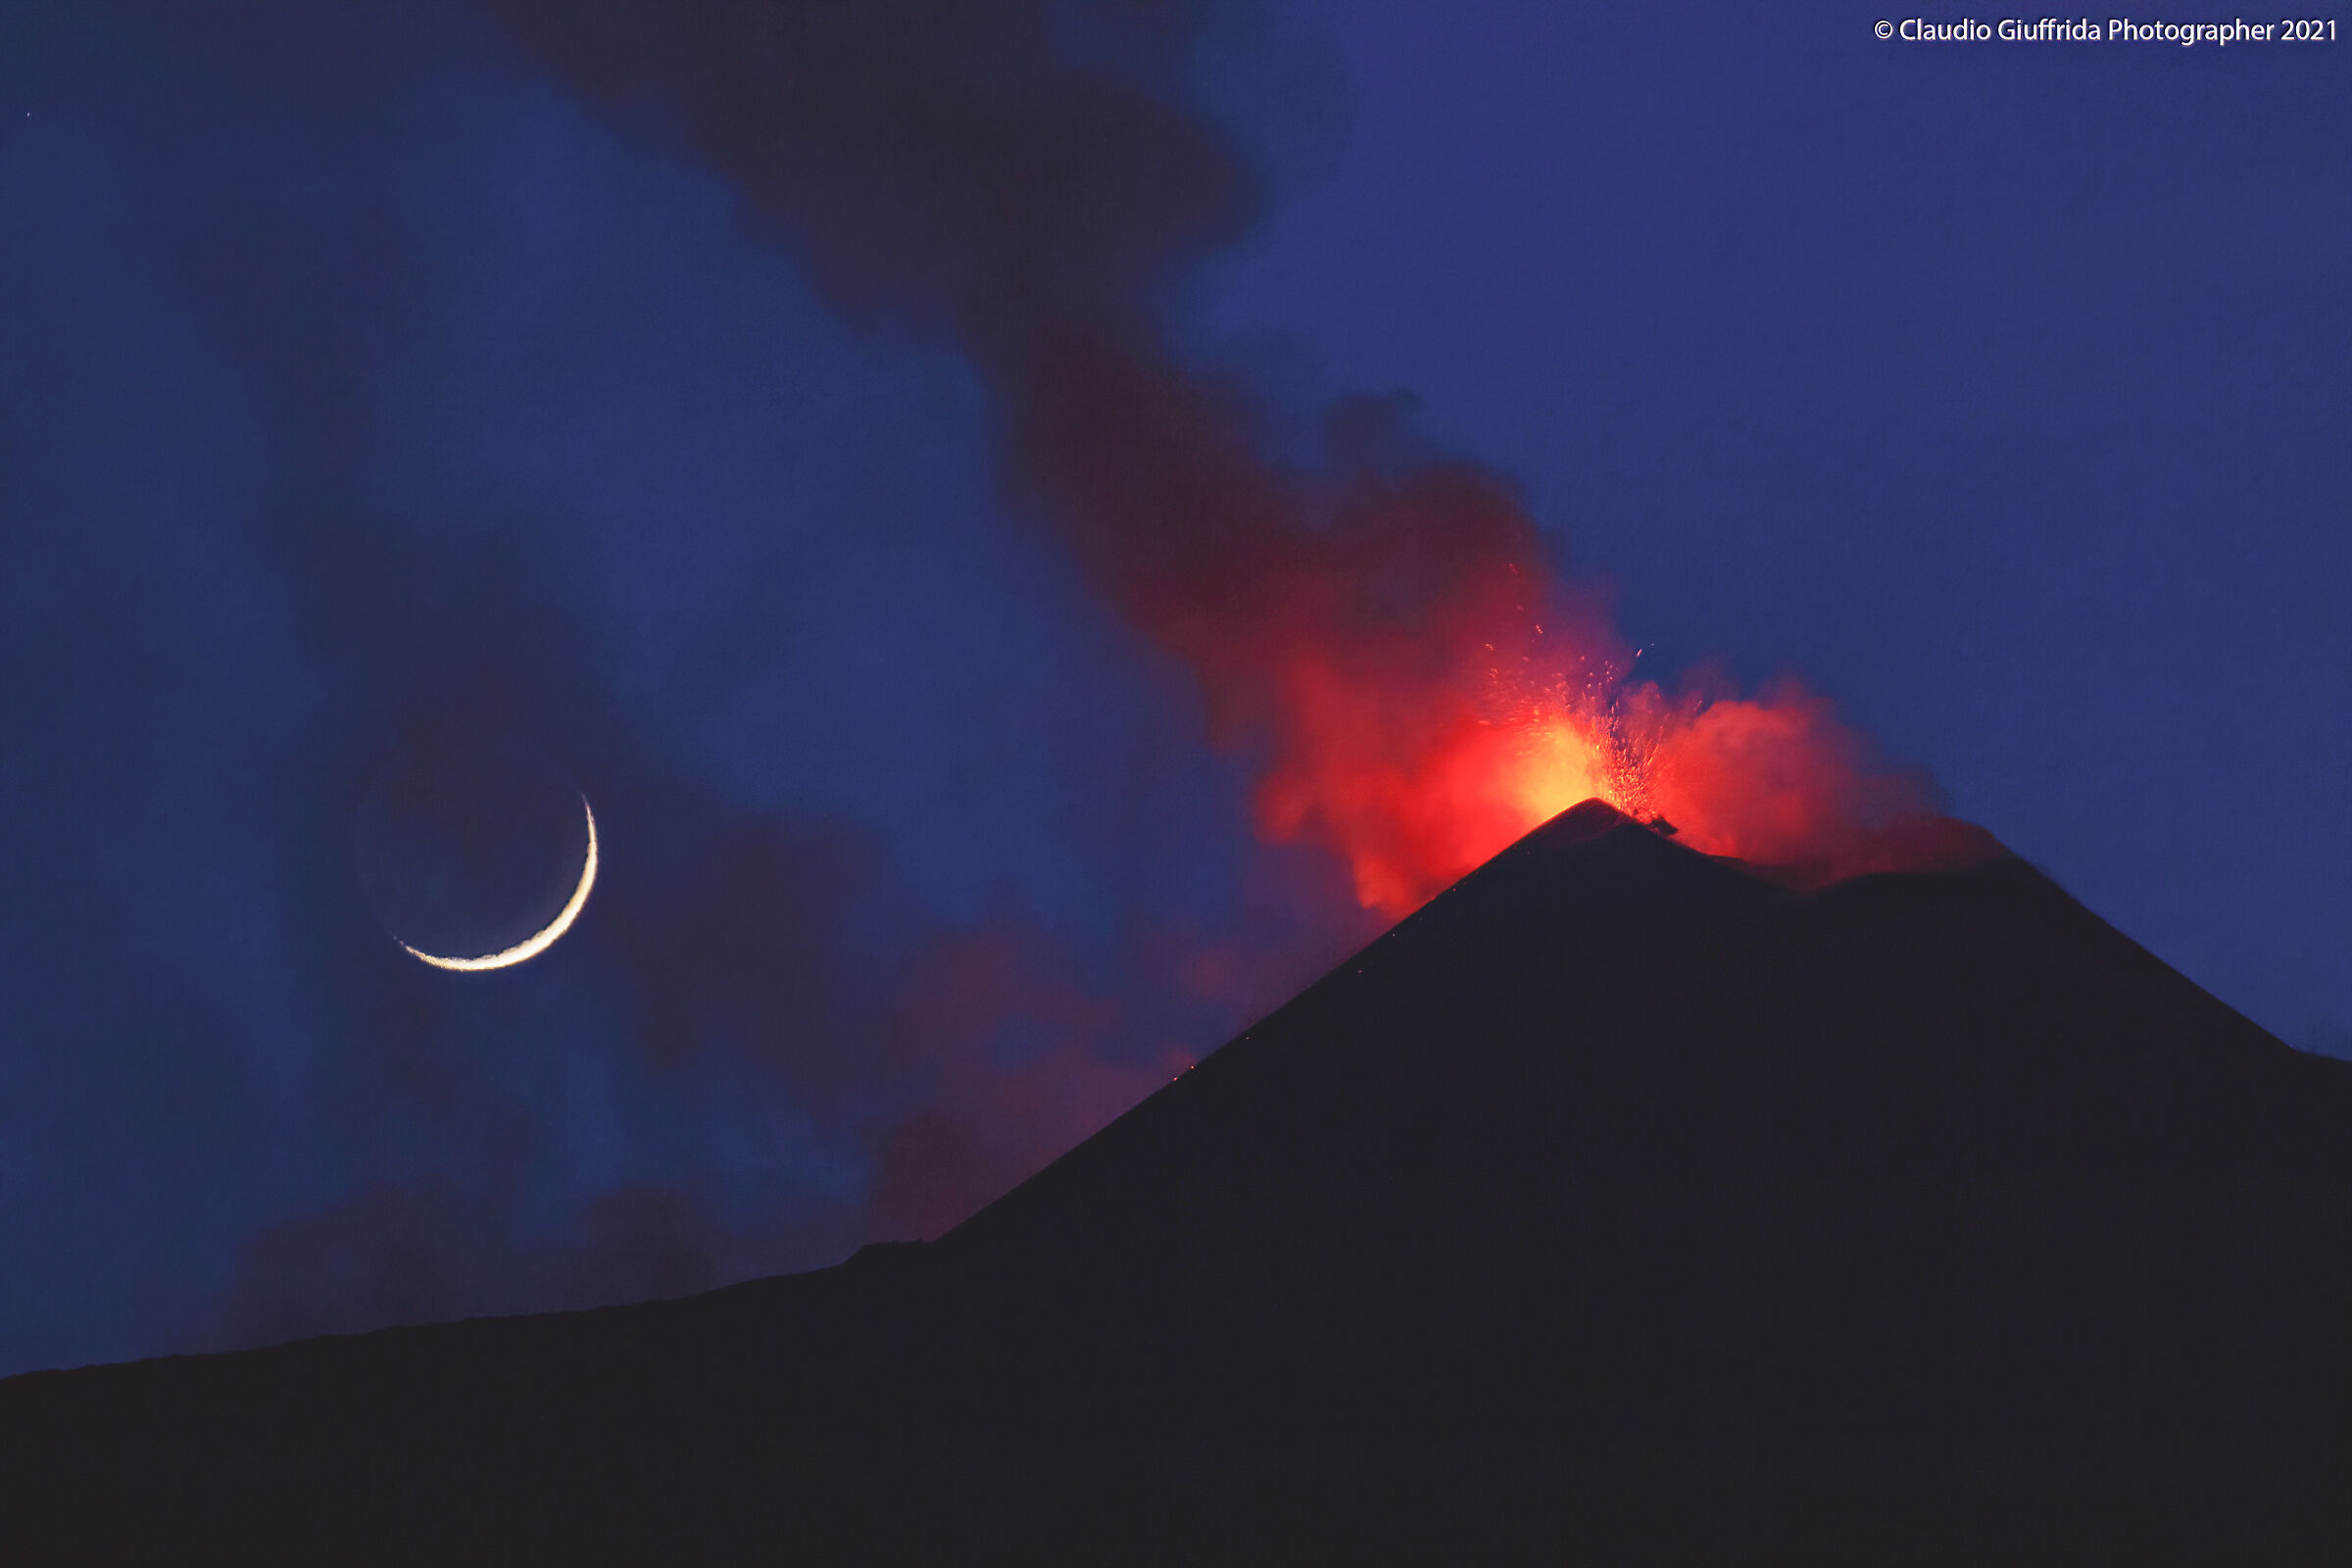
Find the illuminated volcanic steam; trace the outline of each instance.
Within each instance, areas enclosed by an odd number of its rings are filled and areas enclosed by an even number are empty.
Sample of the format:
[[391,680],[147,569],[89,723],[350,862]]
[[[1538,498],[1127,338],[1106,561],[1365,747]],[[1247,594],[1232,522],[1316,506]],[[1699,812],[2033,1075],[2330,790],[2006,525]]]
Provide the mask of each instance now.
[[[1329,851],[1345,878],[1279,853],[1250,858],[1229,930],[1137,921],[1137,962],[1105,1006],[1062,966],[987,938],[939,950],[937,981],[910,974],[886,1028],[806,1003],[790,977],[831,974],[800,933],[801,880],[754,877],[714,905],[712,933],[662,972],[699,977],[671,1033],[746,1035],[830,1115],[878,1098],[916,1114],[884,1113],[872,1205],[881,1234],[936,1234],[1184,1060],[1551,816],[1595,795],[1701,851],[1743,858],[1791,882],[1953,859],[1989,842],[1932,816],[1925,781],[1885,769],[1820,701],[1790,685],[1760,697],[1642,682],[1598,592],[1563,578],[1512,485],[1489,469],[1417,441],[1397,400],[1344,399],[1325,414],[1318,451],[1294,452],[1250,390],[1195,349],[1179,309],[1202,260],[1246,237],[1271,205],[1264,168],[1204,106],[1209,58],[1260,34],[1257,0],[485,0],[513,42],[590,106],[729,179],[747,227],[785,242],[817,292],[854,323],[931,335],[957,349],[992,394],[1005,501],[1064,545],[1105,604],[1198,683],[1212,742],[1253,769],[1255,839]],[[839,1063],[815,1066],[801,1039],[833,1041]]]
[[1025,390],[1020,467],[1130,620],[1198,674],[1219,742],[1259,748],[1256,829],[1272,841],[1314,840],[1345,857],[1363,905],[1398,917],[1559,810],[1595,796],[1707,853],[1745,858],[1797,882],[1971,858],[1986,840],[1934,815],[1925,780],[1883,768],[1824,702],[1789,682],[1757,699],[1697,686],[1676,693],[1629,677],[1635,655],[1611,629],[1599,593],[1556,577],[1544,541],[1509,484],[1477,465],[1416,450],[1395,404],[1355,400],[1333,410],[1321,467],[1294,473],[1264,456],[1244,397],[1155,359],[1093,345],[1061,351]]
[[1014,499],[1051,521],[1124,616],[1198,674],[1217,740],[1262,758],[1255,827],[1267,839],[1318,841],[1345,857],[1363,905],[1398,916],[1556,811],[1596,795],[1644,819],[1668,818],[1693,847],[1771,864],[1801,880],[1950,854],[1949,836],[1924,830],[1927,790],[1880,768],[1820,702],[1791,687],[1756,700],[1629,681],[1632,659],[1593,598],[1553,576],[1544,544],[1508,485],[1476,465],[1414,450],[1391,405],[1357,399],[1334,410],[1324,459],[1303,468],[1276,460],[1248,395],[1182,363],[1171,308],[1197,261],[1246,234],[1268,206],[1264,173],[1192,99],[1191,67],[1250,27],[1253,8],[1197,0],[1059,6],[1029,0],[909,0],[849,8],[726,0],[491,0],[517,41],[589,99],[684,141],[738,184],[752,220],[794,239],[820,289],[856,318],[893,318],[952,333],[1000,397]]
[[1929,818],[1925,783],[1873,766],[1865,744],[1794,685],[1760,699],[1640,683],[1594,594],[1560,581],[1514,490],[1482,466],[1414,448],[1393,404],[1356,399],[1334,408],[1323,458],[1305,468],[1277,462],[1246,391],[1182,364],[1170,308],[1195,263],[1250,231],[1269,203],[1260,169],[1190,100],[1185,64],[1230,35],[1249,6],[1054,7],[1024,0],[911,0],[862,7],[624,0],[493,0],[515,38],[593,101],[662,127],[737,181],[752,220],[794,237],[824,293],[858,319],[893,318],[952,333],[1003,402],[1009,490],[1055,528],[1130,622],[1200,677],[1215,740],[1260,756],[1255,830],[1340,851],[1363,905],[1396,918],[1551,814],[1595,795],[1645,820],[1668,818],[1690,845],[1813,879],[1952,856],[1954,838]]

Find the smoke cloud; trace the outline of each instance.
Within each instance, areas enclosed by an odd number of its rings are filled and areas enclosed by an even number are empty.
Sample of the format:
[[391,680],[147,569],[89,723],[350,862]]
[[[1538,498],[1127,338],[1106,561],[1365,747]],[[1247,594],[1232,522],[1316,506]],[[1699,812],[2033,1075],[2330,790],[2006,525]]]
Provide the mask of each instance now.
[[[455,0],[399,9],[153,0],[76,45],[107,84],[78,131],[42,117],[1,148],[34,216],[6,253],[19,359],[71,369],[8,400],[38,578],[11,667],[68,672],[27,695],[25,748],[82,770],[20,782],[19,822],[74,822],[76,844],[137,837],[99,899],[86,853],[29,845],[22,860],[59,907],[151,908],[155,980],[131,994],[87,975],[46,1027],[13,1148],[119,1140],[121,1191],[61,1203],[48,1257],[144,1225],[182,1250],[167,1331],[216,1345],[470,1312],[605,1301],[832,1260],[862,1240],[938,1233],[1079,1139],[1532,825],[1592,793],[1672,823],[1689,843],[1819,876],[1919,857],[1928,788],[1887,768],[1813,696],[1645,683],[1599,589],[1568,577],[1508,478],[1420,439],[1403,399],[1343,398],[1296,451],[1248,381],[1197,348],[1184,310],[1199,266],[1264,219],[1276,183],[1217,74],[1268,39],[1267,8],[1241,0]],[[352,814],[388,755],[452,726],[526,736],[562,757],[595,806],[608,857],[588,917],[545,958],[460,991],[384,943],[351,878]],[[958,904],[935,869],[1010,796],[1026,814],[972,863],[1120,858],[1076,915],[1021,891]],[[960,489],[958,420],[983,432],[995,497],[1035,524],[1011,566],[938,519]],[[130,1327],[97,1340],[62,1311],[17,1338],[56,1359],[137,1349]],[[1024,753],[1080,752],[1067,795],[1039,806]],[[852,488],[792,488],[854,443],[880,454]],[[17,944],[69,974],[78,915]],[[112,1064],[69,1136],[56,1110],[91,1061]],[[812,365],[822,399],[784,396],[760,367]],[[860,556],[865,528],[922,531],[918,548]],[[1149,666],[1074,699],[1094,662]],[[121,716],[96,746],[83,714]]]
[[988,376],[1003,406],[1008,492],[1054,527],[1131,624],[1196,673],[1220,740],[1263,747],[1256,824],[1268,840],[1308,839],[1345,856],[1364,906],[1398,916],[1547,816],[1592,795],[1675,825],[1695,848],[1764,861],[1806,881],[1971,853],[1934,821],[1925,779],[1885,768],[1822,702],[1791,683],[1756,699],[1629,680],[1632,659],[1592,591],[1559,579],[1542,536],[1508,482],[1474,463],[1418,449],[1396,404],[1357,399],[1333,408],[1321,461],[1302,467],[1278,461],[1246,389],[1184,362],[1173,346],[1173,301],[1187,264],[1245,232],[1263,210],[1267,185],[1243,148],[1186,103],[1184,68],[1248,16],[1236,5],[1146,0],[1080,5],[937,0],[854,5],[491,1],[527,49],[591,101],[683,142],[739,184],[755,214],[805,247],[839,306],[951,330]]

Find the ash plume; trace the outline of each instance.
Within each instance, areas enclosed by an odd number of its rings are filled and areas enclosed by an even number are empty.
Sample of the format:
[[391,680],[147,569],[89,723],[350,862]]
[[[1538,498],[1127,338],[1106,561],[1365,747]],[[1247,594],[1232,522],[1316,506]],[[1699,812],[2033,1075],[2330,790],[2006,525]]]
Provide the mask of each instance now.
[[1786,867],[1797,881],[1974,852],[1933,822],[1927,781],[1884,767],[1821,702],[1790,683],[1757,701],[1628,680],[1632,658],[1591,590],[1563,580],[1512,485],[1476,463],[1417,449],[1391,405],[1337,405],[1322,456],[1303,466],[1276,458],[1259,412],[1239,383],[1187,364],[1175,346],[1182,285],[1192,263],[1245,234],[1264,211],[1270,183],[1248,149],[1194,103],[1190,73],[1213,49],[1263,21],[1256,8],[1204,0],[877,0],[869,4],[487,0],[524,49],[592,103],[696,154],[735,181],[753,218],[803,248],[820,285],[843,311],[954,334],[1000,399],[1006,491],[1067,542],[1096,585],[1141,633],[1195,671],[1218,740],[1266,746],[1256,810],[1261,836],[1318,842],[1346,857],[1364,906],[1397,916],[1556,811],[1592,795],[1673,824],[1696,847]]

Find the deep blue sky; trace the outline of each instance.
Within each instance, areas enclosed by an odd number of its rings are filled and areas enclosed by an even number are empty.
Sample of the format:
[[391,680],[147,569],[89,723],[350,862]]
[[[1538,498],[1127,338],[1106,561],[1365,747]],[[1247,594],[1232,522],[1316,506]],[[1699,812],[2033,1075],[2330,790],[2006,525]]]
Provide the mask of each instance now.
[[1715,655],[1754,678],[1786,667],[1834,695],[1891,749],[1934,769],[1956,812],[1984,823],[2161,956],[2291,1041],[2352,1049],[2352,825],[2343,808],[2352,745],[2352,299],[2351,53],[2133,46],[1939,48],[1878,42],[1865,12],[1835,7],[1606,9],[1472,0],[1460,7],[1331,6],[1354,114],[1331,166],[1222,276],[1217,317],[1237,329],[1285,334],[1323,381],[1411,387],[1440,430],[1522,478],[1569,562],[1617,583],[1625,631],[1669,666]]
[[[1188,679],[1124,627],[1055,542],[1002,502],[992,390],[950,336],[885,313],[844,318],[838,291],[689,150],[587,109],[469,11],[59,4],[0,17],[0,687],[5,1029],[0,1040],[0,1372],[409,1318],[621,1298],[832,1261],[865,1236],[917,1229],[1102,1119],[1358,937],[1331,865],[1251,843],[1248,759],[1211,754]],[[1410,389],[1434,437],[1517,476],[1566,567],[1613,583],[1621,627],[1663,674],[1712,658],[1748,683],[1792,671],[2128,933],[2295,1044],[2352,1054],[2351,620],[2350,42],[2328,48],[1881,44],[1851,8],[1618,10],[1472,0],[1292,7],[1168,86],[1259,151],[1271,214],[1190,281],[1167,322],[1190,354],[1243,368],[1289,414],[1345,391]],[[351,887],[349,823],[371,767],[421,716],[454,710],[514,726],[561,753],[597,802],[609,867],[580,929],[541,961],[498,977],[431,975],[390,947]]]

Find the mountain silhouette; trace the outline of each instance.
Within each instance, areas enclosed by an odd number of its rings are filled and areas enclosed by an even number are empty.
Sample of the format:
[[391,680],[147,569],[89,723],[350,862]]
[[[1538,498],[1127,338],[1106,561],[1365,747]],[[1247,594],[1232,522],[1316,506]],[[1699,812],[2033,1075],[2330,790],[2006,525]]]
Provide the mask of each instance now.
[[2292,1051],[2201,991],[2005,853],[1962,870],[1875,874],[1805,892],[1694,852],[1592,801],[1543,826],[1083,1145],[937,1242],[870,1247],[840,1267],[638,1306],[403,1329],[242,1352],[25,1375],[0,1384],[0,1530],[15,1561],[162,1559],[216,1541],[250,1558],[421,1561],[912,1561],[2089,1560],[2204,1555],[2282,1561],[2344,1536],[2352,1446],[2352,1065]]

